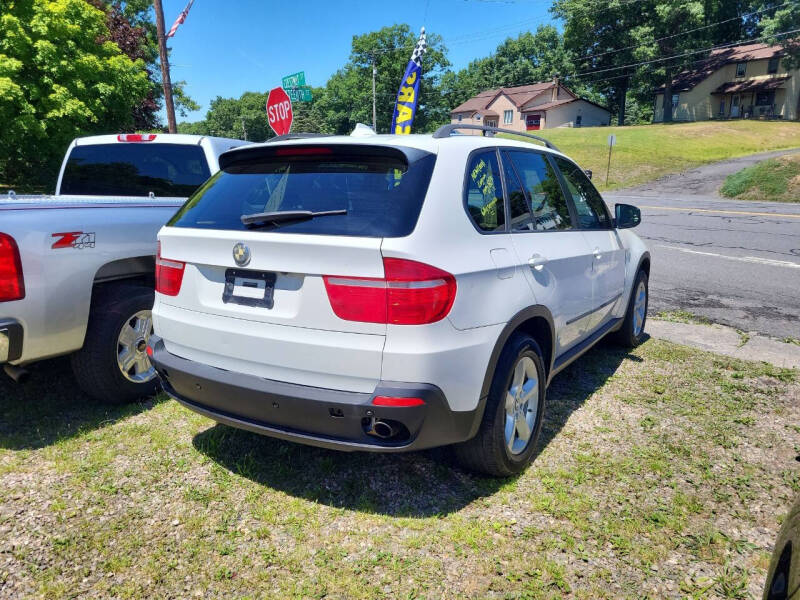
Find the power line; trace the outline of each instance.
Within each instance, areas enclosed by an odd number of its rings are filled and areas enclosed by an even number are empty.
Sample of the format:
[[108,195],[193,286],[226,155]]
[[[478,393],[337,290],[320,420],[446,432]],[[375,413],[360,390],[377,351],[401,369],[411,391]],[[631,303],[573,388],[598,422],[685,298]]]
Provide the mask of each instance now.
[[747,40],[741,40],[737,42],[701,49],[689,51],[665,57],[632,63],[615,67],[611,67],[603,69],[593,70],[575,73],[574,75],[578,75],[599,73],[661,62],[673,59],[711,51],[715,50],[728,48],[750,42],[762,41],[774,37],[784,36],[794,33],[800,32],[800,28]]
[[[797,5],[799,4],[790,0],[781,4],[765,8],[758,11],[751,12],[703,26],[668,36],[658,38],[648,43],[654,43],[678,37],[733,21],[740,20],[771,10],[781,8],[788,5]],[[581,61],[598,57],[643,46],[647,44],[635,44],[632,45],[603,52],[584,56],[578,59]]]

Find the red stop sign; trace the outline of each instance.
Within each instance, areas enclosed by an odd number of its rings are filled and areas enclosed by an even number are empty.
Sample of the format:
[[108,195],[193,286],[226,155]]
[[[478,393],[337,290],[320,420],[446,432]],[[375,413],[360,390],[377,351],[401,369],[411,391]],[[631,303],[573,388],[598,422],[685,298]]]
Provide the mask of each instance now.
[[270,126],[277,135],[284,135],[288,134],[291,128],[293,120],[293,112],[290,98],[282,87],[276,87],[269,92],[266,107],[268,119]]

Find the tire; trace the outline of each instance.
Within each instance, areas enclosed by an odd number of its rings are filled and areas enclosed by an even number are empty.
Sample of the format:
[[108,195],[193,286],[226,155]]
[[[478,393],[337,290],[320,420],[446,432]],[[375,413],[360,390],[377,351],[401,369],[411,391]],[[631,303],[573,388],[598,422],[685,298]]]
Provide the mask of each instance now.
[[[495,477],[508,477],[522,472],[532,460],[541,428],[545,405],[546,383],[544,364],[540,348],[534,339],[524,334],[515,333],[511,336],[503,350],[496,366],[482,422],[478,432],[474,438],[453,447],[455,457],[461,466],[474,472]],[[510,406],[512,415],[519,405],[518,415],[523,415],[530,434],[525,442],[515,426],[512,431],[510,440],[506,432],[507,425],[511,426],[513,417],[507,413],[507,400],[514,403]],[[529,384],[532,378],[536,376],[536,390],[529,388],[530,399],[526,404],[518,403],[525,395],[510,393],[520,379],[517,369],[523,369],[522,388]],[[534,402],[536,411],[532,415]]]
[[[145,365],[150,366],[144,347],[152,332],[152,319],[151,312],[154,301],[154,291],[149,288],[132,284],[119,284],[102,287],[95,291],[85,339],[82,349],[72,355],[72,368],[80,388],[93,399],[108,404],[123,404],[156,394],[159,384],[154,370],[145,370]],[[132,355],[136,362],[127,373],[123,371],[122,360],[127,365]],[[123,327],[128,328],[127,335],[123,338]],[[136,349],[135,353],[130,352],[131,347]]]
[[[618,331],[613,334],[613,340],[620,345],[629,348],[633,348],[641,344],[645,337],[645,329],[649,299],[648,276],[644,270],[639,270],[634,281],[624,321],[622,326]],[[637,299],[643,290],[644,295],[643,302],[643,308],[640,303],[638,306],[644,311],[637,310]]]

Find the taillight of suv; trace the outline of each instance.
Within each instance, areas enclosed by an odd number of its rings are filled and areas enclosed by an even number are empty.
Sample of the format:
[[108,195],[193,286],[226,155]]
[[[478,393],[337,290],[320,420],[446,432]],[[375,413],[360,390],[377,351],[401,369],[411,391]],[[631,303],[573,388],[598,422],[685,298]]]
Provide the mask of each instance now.
[[161,294],[169,296],[176,296],[180,293],[185,266],[184,262],[165,259],[161,257],[161,247],[159,242],[156,260],[156,291]]
[[324,276],[325,287],[334,313],[343,320],[405,325],[418,325],[436,322],[447,316],[454,302],[457,287],[455,277],[447,272],[426,264],[405,259],[383,258],[384,278],[366,278],[331,276]]
[[14,239],[10,236],[0,232],[0,302],[20,300],[25,297],[25,291],[24,280],[20,256],[18,247]]

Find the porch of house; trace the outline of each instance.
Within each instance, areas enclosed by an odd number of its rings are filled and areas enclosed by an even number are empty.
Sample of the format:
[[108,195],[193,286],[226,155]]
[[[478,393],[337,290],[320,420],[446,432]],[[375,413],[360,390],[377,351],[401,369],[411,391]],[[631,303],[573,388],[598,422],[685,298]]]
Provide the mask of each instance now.
[[721,119],[756,118],[767,119],[783,119],[782,108],[786,99],[786,90],[781,86],[789,77],[780,77],[767,80],[755,81],[730,82],[723,84],[711,93],[712,118]]

